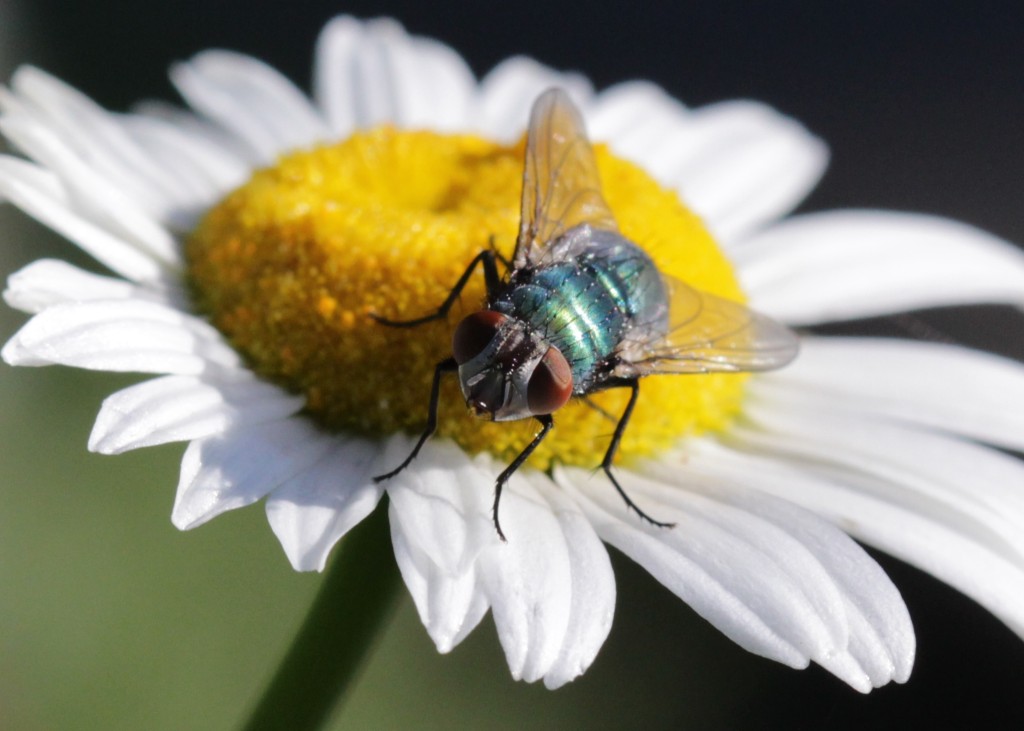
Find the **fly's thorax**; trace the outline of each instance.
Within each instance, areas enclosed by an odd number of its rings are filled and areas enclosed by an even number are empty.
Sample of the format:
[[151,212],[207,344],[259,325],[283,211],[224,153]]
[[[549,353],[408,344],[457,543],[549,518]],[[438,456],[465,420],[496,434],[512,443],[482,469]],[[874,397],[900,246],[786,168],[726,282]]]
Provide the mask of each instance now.
[[495,421],[511,421],[552,412],[564,404],[572,394],[572,373],[563,355],[526,322],[493,310],[484,310],[465,317],[453,336],[453,351],[457,363],[461,390],[467,404],[476,415]]
[[571,369],[575,394],[585,394],[597,389],[613,372],[630,342],[645,340],[665,332],[667,305],[665,290],[657,266],[641,248],[619,233],[582,225],[570,229],[549,247],[542,263],[514,271],[507,286],[495,300],[494,308],[525,322],[565,357]]

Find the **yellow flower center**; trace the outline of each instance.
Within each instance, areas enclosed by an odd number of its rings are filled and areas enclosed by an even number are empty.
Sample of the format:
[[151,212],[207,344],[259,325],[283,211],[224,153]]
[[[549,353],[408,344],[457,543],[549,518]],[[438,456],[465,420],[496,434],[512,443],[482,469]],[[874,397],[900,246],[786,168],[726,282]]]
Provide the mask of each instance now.
[[[284,156],[276,166],[260,171],[210,211],[188,242],[187,256],[192,289],[198,305],[259,374],[305,396],[307,411],[326,428],[378,437],[399,431],[418,434],[424,427],[434,366],[451,354],[451,333],[463,315],[480,308],[485,293],[482,273],[473,277],[447,319],[412,328],[392,328],[376,322],[369,313],[400,321],[435,312],[471,259],[493,240],[497,250],[510,257],[518,230],[523,147],[503,146],[474,136],[402,131],[383,127],[356,134],[342,143]],[[648,250],[661,270],[717,295],[743,299],[730,267],[699,219],[640,169],[596,147],[604,194],[625,235]],[[619,451],[626,456],[648,454],[666,448],[682,435],[722,428],[739,408],[743,375],[656,375],[642,380],[639,401]],[[508,461],[524,447],[538,428],[534,420],[494,423],[470,415],[453,375],[442,387],[438,432],[473,453],[487,450]],[[555,428],[530,461],[542,470],[555,462],[593,466],[599,462],[615,425],[605,413],[575,399],[555,414]],[[591,396],[592,402],[616,417],[625,406],[628,390],[616,389]]]

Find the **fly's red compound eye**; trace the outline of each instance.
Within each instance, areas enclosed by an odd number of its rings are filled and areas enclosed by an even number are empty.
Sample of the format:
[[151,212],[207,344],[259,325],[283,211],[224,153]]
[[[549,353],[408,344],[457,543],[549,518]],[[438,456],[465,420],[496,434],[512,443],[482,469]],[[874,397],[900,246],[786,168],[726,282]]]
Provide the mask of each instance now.
[[490,343],[507,316],[490,310],[481,310],[466,316],[458,325],[453,336],[452,349],[456,362],[461,365],[479,355]]
[[531,375],[527,389],[527,400],[530,411],[535,415],[550,414],[565,404],[572,394],[572,374],[570,366],[560,351],[552,346],[547,351]]

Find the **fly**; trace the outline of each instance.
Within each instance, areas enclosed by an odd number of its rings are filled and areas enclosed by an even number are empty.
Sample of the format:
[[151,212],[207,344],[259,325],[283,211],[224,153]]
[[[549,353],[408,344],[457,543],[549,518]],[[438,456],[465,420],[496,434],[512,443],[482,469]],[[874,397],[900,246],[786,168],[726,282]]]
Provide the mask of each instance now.
[[[457,371],[465,402],[476,415],[496,422],[532,418],[541,424],[536,436],[496,479],[492,516],[497,535],[504,541],[498,510],[503,487],[554,427],[553,414],[570,399],[613,388],[630,388],[630,397],[617,423],[600,466],[629,508],[654,526],[671,527],[650,517],[633,502],[613,474],[612,463],[638,398],[640,379],[650,374],[760,371],[782,367],[794,358],[799,347],[795,334],[783,325],[740,304],[698,290],[662,272],[639,246],[624,237],[603,197],[595,157],[578,110],[564,91],[550,88],[537,99],[531,111],[525,154],[520,227],[511,263],[489,248],[475,256],[436,312],[407,322],[374,318],[388,326],[411,327],[445,317],[478,266],[482,266],[487,293],[483,308],[465,317],[455,329],[451,355],[435,366],[425,429],[409,456],[392,471],[374,478],[377,483],[397,475],[411,463],[436,428],[441,376]],[[498,272],[499,260],[506,267],[504,278]]]

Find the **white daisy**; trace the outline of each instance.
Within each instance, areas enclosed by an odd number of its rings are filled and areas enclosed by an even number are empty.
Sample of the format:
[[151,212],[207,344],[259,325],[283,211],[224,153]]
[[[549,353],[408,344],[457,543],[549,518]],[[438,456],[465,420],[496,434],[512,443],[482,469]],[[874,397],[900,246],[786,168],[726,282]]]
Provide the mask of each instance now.
[[[441,297],[488,235],[514,230],[518,190],[503,187],[531,102],[547,86],[567,88],[581,108],[592,138],[609,146],[601,161],[629,178],[630,160],[697,213],[727,256],[754,307],[796,326],[940,305],[1024,301],[1024,254],[982,231],[935,217],[874,211],[838,211],[783,218],[817,181],[827,160],[824,146],[799,125],[758,103],[742,101],[689,110],[649,83],[626,83],[596,94],[584,77],[559,73],[524,58],[509,59],[478,83],[458,54],[436,41],[408,36],[396,23],[339,18],[328,25],[318,43],[313,103],[274,70],[244,55],[212,50],[174,67],[172,77],[192,111],[150,104],[129,115],[112,114],[38,69],[22,68],[0,95],[2,134],[29,159],[0,156],[0,195],[78,245],[117,276],[100,276],[54,260],[40,260],[9,277],[6,302],[34,315],[2,350],[7,363],[163,374],[107,398],[90,439],[90,449],[108,454],[174,441],[188,441],[172,521],[183,530],[264,498],[271,526],[296,570],[321,570],[335,542],[373,511],[386,490],[395,557],[427,631],[443,653],[457,645],[491,609],[513,676],[557,688],[587,670],[611,628],[616,588],[604,540],[634,559],[720,630],[750,651],[798,668],[815,661],[860,691],[909,677],[916,644],[905,604],[882,570],[846,533],[936,575],[981,603],[1024,635],[1024,466],[992,447],[1024,450],[1024,367],[1005,359],[955,346],[881,339],[807,337],[795,365],[742,382],[677,377],[667,389],[683,389],[697,416],[671,408],[672,445],[651,424],[636,426],[635,451],[661,449],[617,468],[625,488],[652,516],[677,523],[671,531],[648,525],[629,512],[606,480],[591,472],[602,452],[582,421],[556,419],[564,436],[546,457],[549,471],[526,467],[515,475],[500,507],[508,544],[498,541],[489,514],[494,479],[526,432],[452,415],[447,439],[433,440],[408,470],[382,485],[370,479],[401,461],[425,415],[429,366],[448,343],[438,331],[385,333],[362,316],[370,309],[413,316]],[[280,181],[335,185],[316,165],[334,153],[355,166],[346,193],[366,197],[344,212],[347,237],[337,256],[280,245],[256,256],[238,221],[302,220],[303,235],[323,246],[337,230],[308,214],[307,188],[284,194]],[[510,197],[507,207],[454,217],[477,233],[460,252],[430,257],[453,236],[416,208],[442,209],[451,202],[403,200],[426,190],[442,165],[466,176],[466,160],[482,164],[459,190]],[[328,342],[287,319],[294,314],[317,317],[351,337]],[[416,157],[401,179],[372,176],[405,156]],[[717,249],[701,244],[700,267],[717,271]],[[715,274],[700,270],[701,286],[727,288]],[[292,387],[287,390],[255,375],[249,365]],[[365,311],[344,300],[354,292],[366,300]],[[280,156],[349,138],[345,144]]]

